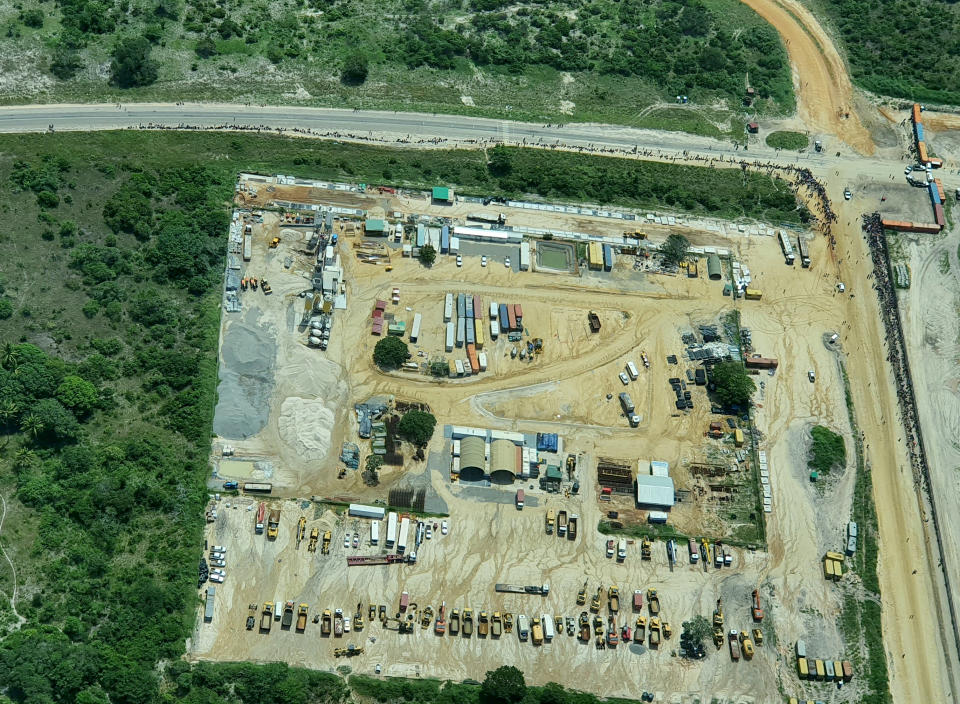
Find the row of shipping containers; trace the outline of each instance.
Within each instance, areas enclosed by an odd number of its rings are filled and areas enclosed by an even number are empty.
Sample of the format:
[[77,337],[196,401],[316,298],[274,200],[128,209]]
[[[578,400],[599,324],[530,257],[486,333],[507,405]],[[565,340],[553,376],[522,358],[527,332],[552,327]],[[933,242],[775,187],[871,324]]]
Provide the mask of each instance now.
[[925,132],[921,114],[921,107],[916,102],[913,106],[911,115],[917,147],[919,161],[924,165],[929,164],[935,168],[941,167],[943,163],[941,159],[929,156],[925,142]]

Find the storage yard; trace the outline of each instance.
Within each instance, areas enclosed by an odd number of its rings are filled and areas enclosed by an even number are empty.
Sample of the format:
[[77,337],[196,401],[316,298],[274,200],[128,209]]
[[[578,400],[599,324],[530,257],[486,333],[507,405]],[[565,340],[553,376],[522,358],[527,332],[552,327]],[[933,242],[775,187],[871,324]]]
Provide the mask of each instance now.
[[[476,680],[504,662],[520,666],[528,679],[635,698],[643,691],[775,700],[778,682],[802,698],[855,701],[858,672],[844,686],[798,679],[796,641],[824,662],[851,660],[836,622],[847,573],[824,555],[846,546],[854,472],[840,467],[819,485],[811,483],[806,461],[809,427],[819,423],[843,435],[853,455],[842,381],[844,313],[825,242],[811,233],[788,233],[796,262],[787,265],[782,239],[771,226],[692,221],[641,213],[636,223],[602,214],[546,212],[500,203],[486,205],[430,194],[308,186],[259,177],[241,180],[235,231],[238,290],[227,295],[221,340],[221,383],[215,427],[215,490],[227,481],[270,484],[267,495],[223,495],[211,505],[208,544],[225,547],[227,576],[216,587],[212,618],[200,621],[189,650],[196,659],[275,660],[326,670],[339,666],[334,648],[363,647],[348,661],[354,672]],[[757,384],[755,424],[715,407],[707,391],[703,362],[738,355],[741,343]],[[435,518],[397,511],[411,518],[403,550],[388,544],[391,519],[346,516],[347,502],[380,508],[412,493]],[[422,460],[406,443],[393,444],[391,418],[414,404],[437,416],[437,428]],[[709,618],[722,602],[721,649],[708,640],[703,661],[678,658],[680,625],[697,613]],[[371,361],[375,343],[392,333],[408,343],[412,357],[404,368],[382,373]],[[662,268],[655,249],[673,231],[690,239],[693,267]],[[287,611],[306,606],[305,628],[261,627],[264,604]],[[365,622],[324,642],[324,611]],[[377,487],[366,486],[361,470],[370,452],[385,456]],[[648,588],[657,590],[662,641],[652,647]],[[255,529],[261,501],[266,515],[280,508],[275,540]],[[514,617],[513,631],[480,638],[495,613]],[[436,239],[437,261],[428,268],[410,254]],[[550,586],[547,595],[495,590],[497,585]],[[536,646],[546,616],[562,618],[561,627]],[[590,601],[601,590],[599,647]],[[752,590],[757,590],[766,616],[754,621]],[[632,532],[625,537],[598,532],[600,523]],[[610,627],[611,586],[622,602]],[[588,612],[589,638],[580,640],[580,613]],[[251,224],[249,257],[242,257],[245,225]],[[553,232],[545,251],[529,240]],[[465,638],[466,608],[478,632]],[[521,615],[528,618],[529,639],[520,640]],[[637,589],[645,598],[637,612],[630,605]],[[643,615],[644,643],[632,643]],[[444,635],[435,631],[444,604]],[[259,289],[241,284],[256,276]],[[451,634],[456,608],[459,635]]]

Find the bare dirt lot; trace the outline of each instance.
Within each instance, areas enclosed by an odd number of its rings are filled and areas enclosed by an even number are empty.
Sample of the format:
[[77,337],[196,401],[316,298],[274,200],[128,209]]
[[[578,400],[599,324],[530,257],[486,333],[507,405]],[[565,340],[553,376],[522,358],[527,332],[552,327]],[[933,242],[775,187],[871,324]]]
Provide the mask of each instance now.
[[[828,425],[849,438],[836,350],[824,343],[824,333],[843,330],[843,316],[823,241],[812,241],[810,270],[786,266],[775,238],[683,229],[697,244],[731,249],[765,293],[760,301],[733,300],[708,278],[703,258],[696,278],[634,271],[632,257],[621,256],[612,273],[561,274],[517,271],[467,255],[461,268],[444,255],[429,269],[391,249],[391,269],[358,261],[348,227],[340,241],[348,308],[336,311],[329,349],[308,348],[299,322],[313,258],[301,252],[308,235],[283,228],[269,211],[255,231],[253,256],[244,273],[269,278],[274,294],[246,291],[243,312],[224,317],[220,420],[238,416],[233,399],[222,390],[232,384],[249,396],[236,402],[268,410],[265,417],[243,410],[250,432],[222,436],[216,446],[232,445],[236,456],[220,465],[221,477],[268,479],[286,500],[269,500],[283,512],[277,541],[253,533],[254,498],[223,499],[208,542],[227,547],[229,577],[219,588],[214,622],[199,624],[190,649],[196,659],[274,659],[330,670],[339,664],[311,617],[330,607],[352,616],[358,604],[385,604],[392,615],[404,590],[418,606],[480,609],[577,617],[576,591],[618,584],[624,604],[617,625],[634,625],[628,604],[634,589],[657,588],[675,637],[654,651],[647,646],[601,650],[563,634],[538,649],[506,633],[499,642],[448,636],[418,649],[416,640],[436,637],[431,629],[403,635],[377,624],[335,640],[365,646],[365,653],[348,662],[355,671],[371,672],[378,663],[388,675],[482,678],[485,671],[505,662],[516,663],[533,682],[556,681],[577,688],[636,698],[645,689],[693,696],[776,697],[778,679],[788,692],[825,697],[833,685],[798,682],[790,653],[798,637],[820,658],[846,659],[837,624],[839,588],[822,578],[822,552],[839,548],[850,505],[853,474],[848,468],[831,475],[828,496],[809,485],[804,458],[810,425]],[[630,500],[599,501],[595,462],[601,457],[666,460],[683,499],[670,514],[675,528],[693,535],[729,535],[734,544],[756,528],[755,476],[734,460],[732,442],[704,437],[713,415],[704,390],[691,384],[694,411],[676,412],[668,379],[693,368],[679,336],[704,324],[719,325],[736,309],[758,352],[781,359],[777,374],[757,376],[760,444],[769,457],[774,512],[765,515],[770,552],[734,547],[732,568],[690,566],[682,543],[678,565],[668,567],[663,541],[654,543],[653,561],[643,563],[632,540],[624,565],[606,557],[598,523],[612,507],[637,516]],[[379,488],[366,488],[356,471],[339,480],[336,459],[342,441],[359,441],[352,405],[375,395],[429,404],[439,423],[561,434],[566,452],[579,454],[579,495],[547,494],[530,483],[528,508],[516,511],[511,488],[473,488],[450,483],[448,473],[408,460],[402,471],[385,471]],[[443,294],[461,291],[523,305],[526,335],[544,339],[544,352],[529,362],[512,358],[506,340],[485,343],[490,369],[468,379],[434,380],[418,373],[382,373],[372,365],[369,319],[376,298],[389,298],[393,287],[401,288],[400,303],[387,310],[409,323],[415,311],[424,315],[420,341],[410,348],[417,362],[444,355],[442,331]],[[328,497],[374,503],[401,480],[428,483],[448,507],[451,532],[422,543],[416,564],[347,568],[346,554],[381,554],[384,548],[368,546],[370,524],[292,497]],[[766,640],[751,661],[732,663],[725,647],[697,663],[675,658],[681,623],[699,612],[709,618],[718,597],[725,603],[726,628],[750,629],[750,591],[759,587],[767,614],[763,627]],[[287,600],[309,604],[311,620],[304,635],[274,627],[269,635],[244,629],[248,605]],[[303,189],[293,194],[308,201],[405,213],[452,213],[424,201],[322,192]],[[624,230],[617,221],[509,211],[510,223],[611,235]],[[632,429],[616,405],[625,361],[639,362],[645,352],[652,364],[628,385],[642,420]],[[726,466],[741,500],[725,501],[690,470],[694,463]],[[548,507],[580,514],[580,536],[575,542],[544,534],[544,516]],[[295,547],[295,525],[302,514],[311,528],[334,533],[329,556]],[[549,597],[496,594],[494,582],[552,585]],[[586,310],[600,313],[601,333],[589,333]],[[360,548],[343,548],[344,533],[361,535]],[[857,681],[843,689],[839,701],[854,700]],[[430,452],[437,457],[444,443],[439,428]],[[253,460],[253,470],[239,473],[236,463]],[[649,227],[655,241],[671,229]],[[266,247],[272,236],[282,236],[278,249]],[[293,200],[280,186],[272,198]],[[257,384],[246,384],[246,363]]]

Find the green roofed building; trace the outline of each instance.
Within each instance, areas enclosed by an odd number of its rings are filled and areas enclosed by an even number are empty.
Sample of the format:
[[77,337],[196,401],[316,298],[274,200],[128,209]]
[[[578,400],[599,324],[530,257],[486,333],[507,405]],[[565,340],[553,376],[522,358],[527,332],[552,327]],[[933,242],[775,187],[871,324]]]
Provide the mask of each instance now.
[[432,200],[437,203],[448,204],[452,204],[454,201],[454,194],[453,189],[442,187],[434,187],[432,190]]
[[385,236],[386,225],[384,219],[367,219],[365,222],[365,234],[373,236]]

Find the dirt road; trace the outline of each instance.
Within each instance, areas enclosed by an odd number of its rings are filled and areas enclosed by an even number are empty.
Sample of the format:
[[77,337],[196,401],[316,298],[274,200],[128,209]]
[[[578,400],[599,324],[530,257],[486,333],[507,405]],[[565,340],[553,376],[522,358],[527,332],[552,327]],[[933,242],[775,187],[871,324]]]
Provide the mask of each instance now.
[[875,150],[874,142],[857,115],[854,105],[853,88],[843,61],[829,37],[814,16],[796,0],[742,0],[774,27],[784,40],[791,62],[799,115],[811,131],[835,135],[862,155],[872,155]]

